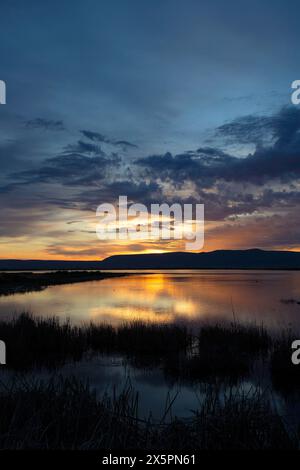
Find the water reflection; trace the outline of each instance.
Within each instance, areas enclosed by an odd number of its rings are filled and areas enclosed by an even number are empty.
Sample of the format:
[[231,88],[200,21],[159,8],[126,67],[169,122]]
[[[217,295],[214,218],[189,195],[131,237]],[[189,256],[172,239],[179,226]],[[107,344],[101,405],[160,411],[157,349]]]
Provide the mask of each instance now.
[[[168,271],[170,272],[140,273],[118,278],[82,283],[49,287],[43,291],[4,297],[0,297],[0,316],[7,317],[26,310],[41,316],[57,315],[63,319],[69,317],[74,324],[89,321],[117,324],[134,319],[159,322],[186,321],[184,322],[212,321],[235,318],[240,321],[253,321],[262,322],[268,326],[285,326],[292,323],[295,332],[300,329],[300,283],[300,272],[266,271]],[[84,359],[77,363],[66,364],[60,371],[63,375],[74,375],[84,380],[88,379],[91,386],[100,394],[115,387],[121,392],[128,379],[139,393],[141,414],[147,417],[151,410],[153,416],[159,418],[163,415],[167,398],[177,396],[172,411],[178,416],[190,416],[199,404],[199,387],[187,383],[174,380],[167,376],[163,367],[139,368],[125,362],[123,357],[105,357],[97,356]],[[272,386],[264,366],[260,371],[260,362],[255,368],[252,375],[242,382],[244,387],[260,386],[264,389]],[[296,398],[279,406],[285,416],[299,416],[299,398]],[[276,403],[280,405],[280,396],[273,391]],[[1,379],[6,374],[10,374],[8,370],[1,370]],[[32,376],[39,377],[43,373],[35,371]]]
[[42,316],[56,315],[62,318],[69,317],[75,324],[84,321],[109,322],[114,324],[133,319],[159,322],[186,321],[194,321],[206,319],[216,320],[222,318],[232,319],[234,315],[239,321],[254,320],[273,326],[282,326],[292,322],[295,326],[300,325],[300,305],[295,302],[281,302],[285,299],[300,300],[300,272],[268,271],[171,271],[167,272],[136,274],[126,277],[74,284],[49,287],[43,291],[4,297],[0,297],[0,315],[6,316],[26,310]]

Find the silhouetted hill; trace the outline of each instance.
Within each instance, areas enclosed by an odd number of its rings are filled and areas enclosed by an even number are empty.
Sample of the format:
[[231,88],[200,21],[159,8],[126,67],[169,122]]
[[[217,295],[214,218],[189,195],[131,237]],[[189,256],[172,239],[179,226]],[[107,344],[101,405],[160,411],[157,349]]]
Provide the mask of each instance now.
[[156,270],[163,269],[300,269],[300,252],[284,251],[266,251],[258,249],[250,249],[248,250],[219,250],[211,252],[194,253],[184,252],[179,252],[155,254],[116,255],[107,258],[102,261],[59,261],[27,260],[0,260],[0,270],[29,270],[40,269],[44,270],[73,269],[120,269],[124,270],[141,269],[152,269]]
[[256,249],[248,250],[220,250],[211,252],[195,253],[180,252],[159,254],[123,255],[118,255],[109,257],[101,262],[101,269],[300,269],[300,253],[287,251],[267,251]]

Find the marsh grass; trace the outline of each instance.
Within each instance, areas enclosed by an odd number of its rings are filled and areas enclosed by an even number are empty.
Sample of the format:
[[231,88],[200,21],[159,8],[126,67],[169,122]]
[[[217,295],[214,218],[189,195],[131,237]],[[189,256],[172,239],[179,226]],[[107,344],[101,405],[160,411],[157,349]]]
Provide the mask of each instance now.
[[272,344],[272,338],[263,326],[252,325],[244,325],[233,323],[230,324],[202,326],[197,336],[194,341],[194,346],[193,353],[187,356],[178,357],[176,361],[166,361],[166,372],[190,380],[203,380],[220,377],[226,377],[234,382],[246,376],[251,372],[254,362],[258,357],[262,358],[266,356]]
[[7,345],[7,363],[9,368],[14,368],[20,370],[37,366],[56,367],[62,365],[67,358],[71,358],[75,360],[81,359],[82,355],[86,348],[85,339],[81,330],[67,322],[61,325],[57,318],[48,318],[46,319],[34,317],[25,313],[10,321],[0,321],[0,336]]
[[58,377],[50,380],[30,383],[26,381],[18,379],[9,387],[1,385],[0,392],[1,419],[0,424],[0,449],[33,449],[43,448],[70,449],[109,448],[112,444],[117,447],[129,447],[134,445],[136,438],[136,396],[130,387],[125,388],[119,396],[114,395],[110,396],[104,395],[99,401],[94,392],[90,390],[88,383],[83,383],[73,378],[69,379]]
[[270,394],[267,390],[263,391],[258,387],[253,387],[247,391],[240,387],[232,387],[226,390],[220,390],[218,386],[207,386],[203,403],[195,413],[195,417],[191,429],[195,447],[211,450],[276,449],[294,449],[298,447],[298,437],[294,430],[289,430],[281,417],[271,406]]
[[0,384],[0,405],[1,409],[0,434],[0,449],[148,449],[187,451],[206,449],[295,449],[298,445],[298,437],[286,428],[282,419],[272,408],[266,395],[257,389],[245,393],[241,388],[231,389],[225,394],[217,387],[210,386],[205,390],[203,402],[190,418],[180,419],[171,416],[169,403],[161,420],[154,422],[150,417],[146,419],[139,417],[138,402],[138,395],[128,383],[122,392],[103,396],[98,398],[88,385],[77,380],[55,377],[47,381],[30,383],[16,378],[10,387]]
[[158,361],[161,357],[171,352],[177,352],[188,348],[191,338],[186,327],[166,324],[154,324],[138,322],[131,322],[114,328],[110,325],[102,324],[97,325],[92,323],[79,327],[71,325],[69,321],[61,324],[57,318],[48,318],[34,317],[25,313],[10,321],[0,321],[0,338],[7,344],[7,363],[8,367],[22,370],[28,368],[43,366],[50,368],[58,367],[68,360],[80,360],[85,352],[90,351],[104,353],[122,353],[138,361],[147,358]]
[[[299,436],[295,430],[289,429],[275,408],[270,390],[263,391],[258,386],[246,391],[242,381],[252,370],[254,362],[262,358],[270,372],[274,387],[286,394],[299,389],[299,369],[291,363],[291,345],[293,338],[291,332],[286,331],[276,338],[262,326],[233,324],[203,325],[196,334],[181,325],[131,322],[119,326],[88,324],[77,327],[68,322],[61,323],[55,318],[38,318],[25,313],[9,321],[0,321],[0,338],[6,342],[8,367],[22,372],[0,384],[0,449],[128,449],[133,448],[184,451],[206,449],[299,449]],[[137,367],[161,366],[168,377],[175,381],[190,381],[202,389],[198,407],[189,418],[180,419],[173,415],[174,398],[169,397],[161,420],[156,421],[139,415],[139,397],[129,382],[119,394],[116,390],[99,398],[88,384],[74,378],[55,377],[42,381],[27,379],[26,371],[36,367],[57,368],[69,360],[79,361],[86,352],[110,354],[120,353]]]
[[205,375],[211,375],[237,377],[245,376],[250,372],[253,361],[256,357],[266,355],[272,343],[271,338],[263,326],[251,325],[244,325],[233,323],[229,325],[219,325],[203,327],[200,331],[198,338],[198,352],[197,359]]
[[121,354],[124,359],[136,367],[162,367],[166,376],[170,381],[205,382],[221,378],[235,384],[251,374],[257,361],[263,361],[271,376],[275,389],[285,393],[300,391],[300,368],[291,363],[291,345],[293,338],[291,331],[286,330],[276,337],[266,330],[263,326],[252,324],[239,324],[235,322],[230,324],[203,325],[196,335],[184,325],[146,323],[134,321],[116,327],[106,324],[96,324],[92,323],[80,326],[74,326],[68,321],[61,324],[57,318],[34,317],[25,313],[9,321],[0,321],[0,338],[7,344],[7,368],[23,371],[43,367],[55,369],[70,361],[80,361],[86,353],[99,354]]

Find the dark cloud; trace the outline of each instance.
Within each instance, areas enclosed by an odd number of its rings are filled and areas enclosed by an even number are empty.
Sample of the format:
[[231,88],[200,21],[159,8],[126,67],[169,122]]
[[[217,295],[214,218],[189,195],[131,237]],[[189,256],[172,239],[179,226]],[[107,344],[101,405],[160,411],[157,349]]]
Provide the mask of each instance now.
[[250,115],[248,116],[244,116],[236,119],[217,128],[216,135],[217,136],[225,137],[227,142],[232,143],[238,143],[247,144],[252,143],[256,144],[264,141],[270,132],[274,132],[273,125],[273,121],[272,117],[260,116],[256,116]]
[[81,132],[83,136],[95,142],[109,142],[109,141],[104,135],[97,132],[90,131],[86,130],[82,130],[79,132]]
[[[176,182],[187,180],[193,181],[206,188],[219,180],[250,183],[260,185],[272,180],[277,179],[283,182],[291,182],[300,178],[300,110],[294,107],[283,108],[283,109],[275,115],[268,117],[260,117],[250,116],[232,122],[220,128],[222,133],[241,142],[251,142],[256,144],[256,149],[246,157],[241,158],[230,155],[216,148],[209,147],[201,148],[197,151],[174,155],[167,153],[163,155],[156,155],[136,160],[136,164],[146,169],[146,174],[152,174],[160,178],[168,178]],[[272,138],[273,142],[269,145],[262,145],[261,136],[268,133]]]
[[285,106],[278,113],[268,116],[251,115],[238,118],[217,128],[216,135],[225,137],[234,143],[251,143],[257,146],[263,144],[263,142],[272,140],[276,141],[276,145],[279,146],[288,143],[293,139],[295,135],[300,129],[300,110],[294,106]]
[[95,156],[89,157],[85,155],[73,153],[67,154],[47,159],[40,168],[13,174],[11,177],[17,183],[26,184],[49,183],[58,183],[69,186],[86,186],[97,184],[106,176],[106,169],[110,166],[117,166],[119,162],[117,158],[112,159],[102,156]]
[[55,121],[55,120],[46,119],[42,118],[36,118],[31,120],[25,121],[25,127],[33,129],[41,129],[53,131],[61,131],[66,130],[64,126],[63,121],[59,120]]
[[76,153],[80,154],[82,153],[87,155],[100,156],[104,156],[105,154],[99,145],[97,145],[89,143],[80,140],[74,144],[70,144],[65,147],[65,149],[64,153],[69,154],[73,153],[74,154]]
[[88,191],[83,191],[78,194],[75,199],[78,204],[81,204],[82,209],[94,211],[99,204],[108,202],[111,203],[117,203],[119,196],[127,196],[129,202],[137,202],[142,203],[148,207],[152,203],[163,201],[163,197],[161,189],[157,182],[153,181],[148,183],[142,182],[139,183],[132,180],[121,180],[119,181],[107,182],[103,181],[101,185],[98,189],[92,189]]
[[86,138],[94,142],[100,142],[113,145],[122,147],[125,151],[128,148],[137,148],[137,145],[125,140],[116,140],[110,139],[104,135],[97,132],[85,130],[81,130],[82,135]]
[[117,145],[118,145],[126,149],[127,147],[130,148],[137,148],[139,147],[135,144],[129,142],[127,141],[121,140],[119,141],[115,141],[114,144]]

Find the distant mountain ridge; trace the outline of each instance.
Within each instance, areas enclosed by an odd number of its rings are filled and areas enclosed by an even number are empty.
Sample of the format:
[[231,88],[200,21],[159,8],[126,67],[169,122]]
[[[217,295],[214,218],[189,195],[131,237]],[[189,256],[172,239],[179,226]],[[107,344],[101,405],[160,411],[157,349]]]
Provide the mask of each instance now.
[[142,269],[265,269],[300,269],[300,253],[287,251],[266,251],[258,249],[251,249],[247,250],[220,250],[209,252],[194,253],[180,252],[157,254],[125,255],[117,255],[107,258],[101,262],[102,269]]
[[101,261],[87,261],[41,260],[16,260],[10,259],[4,260],[0,260],[0,270],[28,270],[41,269],[45,270],[58,269],[98,269],[113,270],[118,269],[125,270],[152,269],[156,270],[165,269],[300,269],[300,252],[286,251],[267,251],[259,249],[250,249],[246,250],[220,250],[209,252],[194,253],[186,252],[175,252],[156,254],[147,254],[117,255],[111,256]]

